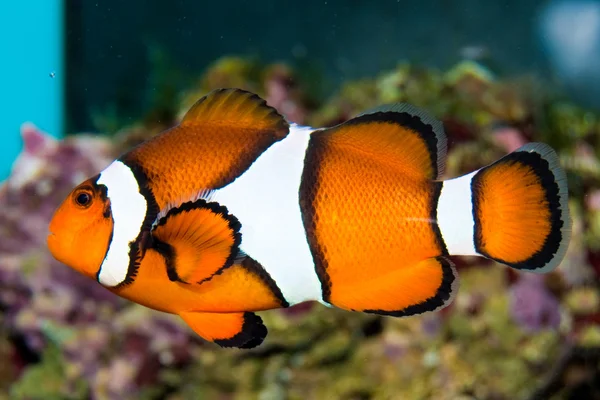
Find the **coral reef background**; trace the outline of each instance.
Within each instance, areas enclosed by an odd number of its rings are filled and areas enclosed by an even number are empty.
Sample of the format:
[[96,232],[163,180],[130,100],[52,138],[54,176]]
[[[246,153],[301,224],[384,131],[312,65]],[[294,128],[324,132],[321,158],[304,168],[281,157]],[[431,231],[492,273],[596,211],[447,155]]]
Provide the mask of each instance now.
[[[122,120],[114,113],[96,114],[97,134],[73,134],[58,142],[32,125],[23,126],[24,150],[15,164],[10,178],[0,186],[0,399],[295,399],[600,399],[600,114],[577,106],[533,76],[498,77],[477,63],[466,61],[444,71],[405,63],[371,78],[347,82],[323,101],[314,97],[310,80],[301,71],[284,64],[264,64],[254,59],[233,56],[218,59],[181,92],[160,84],[140,121]],[[46,227],[53,210],[74,185],[105,167],[115,156],[177,122],[192,103],[212,89],[237,86],[258,93],[292,122],[329,127],[380,103],[404,101],[426,108],[443,121],[449,140],[449,157],[446,177],[454,177],[487,164],[530,140],[544,141],[556,148],[568,174],[574,235],[565,260],[555,272],[544,276],[521,274],[483,259],[455,257],[462,285],[453,304],[441,312],[400,319],[347,312],[307,303],[288,309],[260,313],[271,332],[263,345],[251,351],[226,350],[202,341],[177,318],[119,299],[95,283],[52,259],[45,246]],[[169,74],[157,72],[158,82],[167,82]]]

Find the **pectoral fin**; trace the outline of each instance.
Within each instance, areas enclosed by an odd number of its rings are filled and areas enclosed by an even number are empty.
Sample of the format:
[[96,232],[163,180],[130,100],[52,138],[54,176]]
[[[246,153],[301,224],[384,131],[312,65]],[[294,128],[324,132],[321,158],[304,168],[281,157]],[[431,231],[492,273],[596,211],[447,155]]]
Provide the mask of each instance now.
[[267,329],[259,316],[250,312],[228,313],[181,312],[179,315],[198,335],[207,340],[215,343],[222,347],[234,347],[246,349],[256,347],[262,343],[267,334]]
[[194,202],[187,202],[178,207],[171,209],[164,217],[160,219],[153,233],[156,246],[162,249],[163,253],[169,254],[169,261],[167,265],[167,272],[170,280],[193,284],[210,279],[214,274],[231,266],[238,252],[241,236],[239,232],[240,224],[234,216],[230,215],[225,207],[214,203],[209,203],[201,199]]

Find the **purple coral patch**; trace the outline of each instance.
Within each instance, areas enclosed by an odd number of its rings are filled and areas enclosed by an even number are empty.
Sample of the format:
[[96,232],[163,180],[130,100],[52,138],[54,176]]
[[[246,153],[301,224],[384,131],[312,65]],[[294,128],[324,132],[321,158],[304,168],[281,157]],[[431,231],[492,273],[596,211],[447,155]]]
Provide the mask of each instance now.
[[544,282],[544,275],[523,274],[517,283],[515,283],[511,289],[511,300],[510,309],[512,317],[520,326],[529,331],[537,331],[547,328],[557,328],[560,323],[560,306],[558,301],[554,295],[548,291]]

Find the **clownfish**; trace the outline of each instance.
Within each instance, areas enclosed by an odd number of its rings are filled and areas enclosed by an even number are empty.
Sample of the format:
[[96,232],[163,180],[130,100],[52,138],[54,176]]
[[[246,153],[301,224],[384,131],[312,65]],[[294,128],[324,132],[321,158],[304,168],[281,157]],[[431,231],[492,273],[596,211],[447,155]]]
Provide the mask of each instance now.
[[121,155],[104,170],[77,186],[56,210],[49,226],[48,247],[55,259],[93,279],[117,295],[156,310],[179,315],[200,337],[224,347],[252,348],[262,343],[268,332],[257,311],[288,307],[308,300],[347,310],[399,317],[438,310],[450,304],[458,288],[458,277],[449,255],[483,256],[522,271],[544,273],[554,269],[563,258],[570,239],[567,181],[555,152],[546,144],[530,143],[485,167],[454,179],[442,180],[447,145],[442,123],[423,111],[407,104],[389,105],[370,110],[336,126],[319,129],[289,123],[257,95],[237,89],[219,89],[198,100],[178,124]]

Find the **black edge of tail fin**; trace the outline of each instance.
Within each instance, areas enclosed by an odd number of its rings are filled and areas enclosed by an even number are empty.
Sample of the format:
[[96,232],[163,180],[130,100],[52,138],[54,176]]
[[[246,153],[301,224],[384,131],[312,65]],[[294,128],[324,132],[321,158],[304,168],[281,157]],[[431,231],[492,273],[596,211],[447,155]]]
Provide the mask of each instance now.
[[[481,169],[472,179],[471,188],[472,186],[475,224],[475,233],[474,237],[476,250],[481,254],[516,269],[539,273],[546,273],[557,267],[563,259],[569,245],[571,234],[571,220],[568,205],[568,193],[567,178],[565,172],[560,165],[556,152],[548,145],[541,143],[528,143],[490,165]],[[532,169],[542,187],[549,210],[551,225],[550,233],[545,236],[542,247],[529,257],[518,262],[509,262],[501,257],[497,257],[482,250],[482,232],[477,210],[482,188],[480,180],[484,178],[485,171],[506,163],[513,163],[525,165]],[[527,240],[526,232],[519,240]],[[509,234],[514,234],[514,230],[508,229]]]

